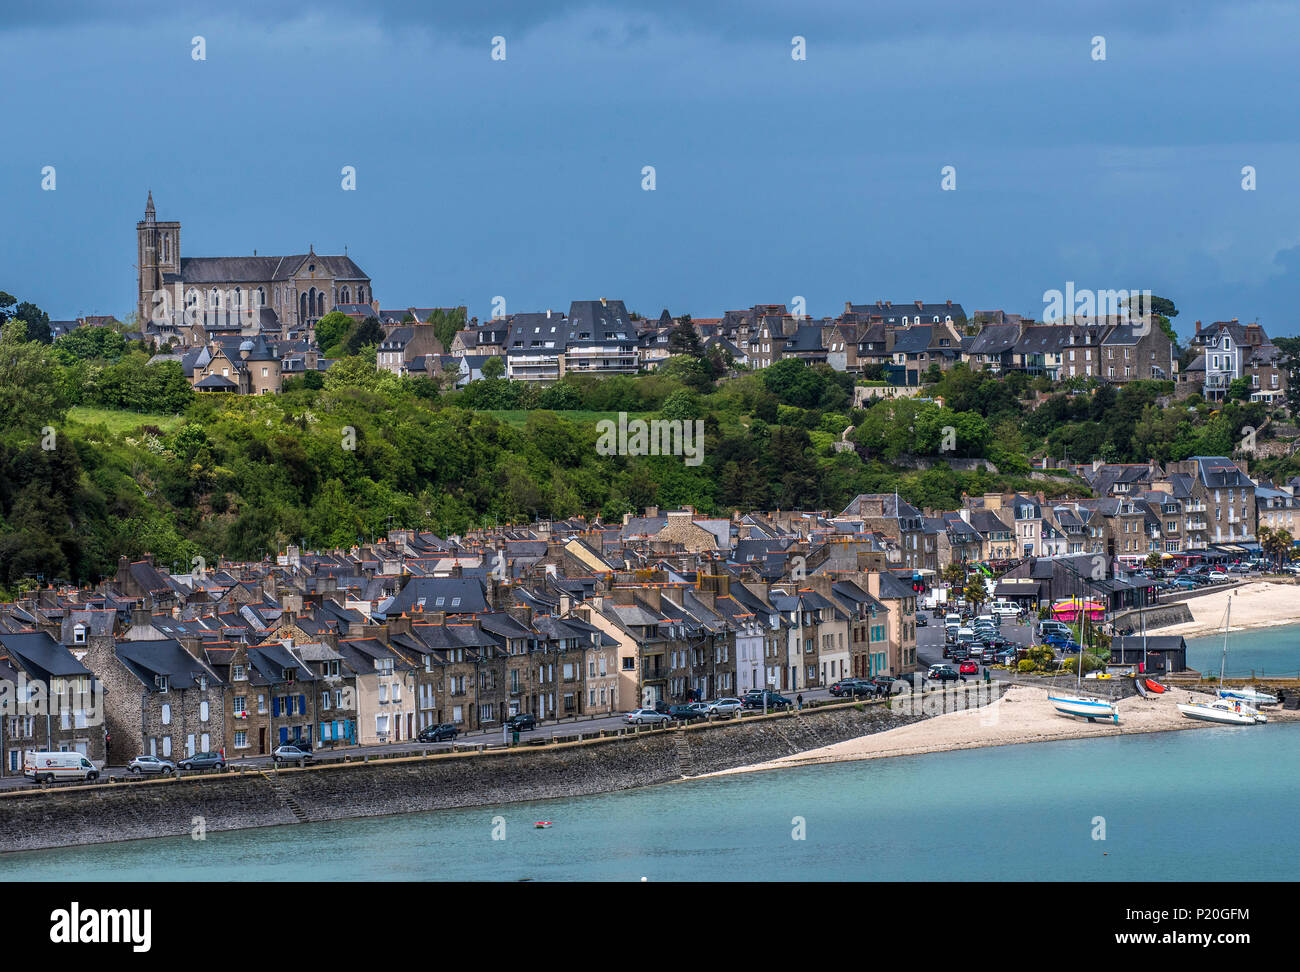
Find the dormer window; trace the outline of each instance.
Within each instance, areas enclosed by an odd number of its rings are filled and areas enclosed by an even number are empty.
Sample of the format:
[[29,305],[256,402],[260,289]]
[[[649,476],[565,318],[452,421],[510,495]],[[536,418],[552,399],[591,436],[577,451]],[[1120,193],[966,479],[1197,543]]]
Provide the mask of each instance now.
[[157,675],[159,676],[155,676],[155,685],[159,692],[164,693],[168,692],[168,680],[167,676]]
[[84,624],[78,623],[73,630],[73,638],[74,644],[86,644],[86,629]]

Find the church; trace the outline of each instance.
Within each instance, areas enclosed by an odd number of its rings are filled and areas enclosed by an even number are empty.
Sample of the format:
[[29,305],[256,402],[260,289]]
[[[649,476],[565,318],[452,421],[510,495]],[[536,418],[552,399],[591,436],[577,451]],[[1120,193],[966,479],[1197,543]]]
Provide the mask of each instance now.
[[310,332],[318,318],[339,307],[374,304],[370,278],[346,255],[318,255],[311,246],[306,254],[285,256],[181,257],[181,223],[158,220],[150,190],[143,220],[137,222],[138,318],[141,327],[168,338],[176,336],[185,344],[203,343],[216,334],[277,334],[286,338]]

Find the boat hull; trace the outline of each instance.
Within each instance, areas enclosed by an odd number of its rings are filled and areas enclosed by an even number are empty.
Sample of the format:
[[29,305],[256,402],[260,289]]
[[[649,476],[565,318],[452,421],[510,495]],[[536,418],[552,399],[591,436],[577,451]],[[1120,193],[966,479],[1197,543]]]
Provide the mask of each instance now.
[[1195,703],[1181,704],[1177,706],[1183,716],[1193,719],[1231,725],[1252,725],[1261,720],[1258,713],[1246,706],[1239,711],[1226,705],[1217,705],[1210,703]]
[[1238,700],[1254,706],[1264,704],[1276,704],[1279,700],[1275,697],[1253,689],[1219,689],[1217,694],[1219,698],[1230,700]]
[[1114,704],[1105,700],[1079,697],[1049,695],[1049,700],[1057,711],[1069,715],[1083,717],[1093,720],[1102,719],[1118,724],[1118,711]]

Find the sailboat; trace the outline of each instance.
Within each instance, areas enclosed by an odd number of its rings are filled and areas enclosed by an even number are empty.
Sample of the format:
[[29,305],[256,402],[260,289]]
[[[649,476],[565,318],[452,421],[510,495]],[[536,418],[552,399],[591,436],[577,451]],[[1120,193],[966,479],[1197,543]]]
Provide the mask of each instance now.
[[1116,704],[1110,700],[1081,694],[1081,686],[1083,659],[1087,647],[1076,657],[1076,693],[1072,694],[1049,691],[1048,698],[1058,712],[1069,715],[1084,717],[1090,722],[1094,722],[1099,718],[1111,720],[1114,724],[1118,724],[1118,709]]
[[[1187,718],[1224,724],[1247,725],[1267,722],[1267,718],[1249,703],[1249,699],[1228,695],[1222,684],[1226,667],[1231,600],[1229,596],[1224,625],[1224,636],[1218,697],[1210,701],[1196,701],[1178,704],[1179,712]],[[1264,695],[1253,690],[1241,690],[1256,695]]]

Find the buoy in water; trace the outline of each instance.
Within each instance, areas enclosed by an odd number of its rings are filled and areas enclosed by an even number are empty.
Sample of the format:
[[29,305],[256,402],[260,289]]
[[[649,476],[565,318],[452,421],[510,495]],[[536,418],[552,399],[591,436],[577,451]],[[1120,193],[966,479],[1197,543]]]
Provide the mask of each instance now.
[[539,821],[535,823],[535,829],[547,829],[552,826],[552,822],[548,821]]

